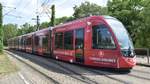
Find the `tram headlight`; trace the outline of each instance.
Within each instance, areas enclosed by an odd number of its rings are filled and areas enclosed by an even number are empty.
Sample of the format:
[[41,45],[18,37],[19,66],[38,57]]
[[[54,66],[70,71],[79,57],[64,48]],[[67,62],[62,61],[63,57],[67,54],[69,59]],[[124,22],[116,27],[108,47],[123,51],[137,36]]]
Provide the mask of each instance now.
[[135,55],[134,50],[121,50],[122,55],[125,57],[134,57]]

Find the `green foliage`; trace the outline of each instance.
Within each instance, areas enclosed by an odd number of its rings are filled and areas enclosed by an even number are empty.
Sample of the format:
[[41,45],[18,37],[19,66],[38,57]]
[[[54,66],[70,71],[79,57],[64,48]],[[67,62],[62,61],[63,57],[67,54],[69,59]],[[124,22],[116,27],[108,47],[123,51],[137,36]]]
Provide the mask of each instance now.
[[149,25],[150,19],[150,4],[149,6],[150,2],[149,0],[146,0],[141,3],[143,7],[143,11],[142,9],[140,15],[142,18],[141,22],[143,23],[140,24],[141,26],[138,32],[138,40],[136,42],[136,46],[141,47],[146,47],[150,48],[150,33],[149,35],[150,29],[150,23]]
[[2,14],[2,4],[0,2],[0,53],[2,53],[3,49],[3,34],[2,21],[3,20],[2,17],[3,19]]
[[21,25],[19,30],[18,28],[18,31],[17,36],[29,33],[34,32],[36,29],[36,25],[32,26],[30,24],[26,23],[24,24],[22,26]]
[[4,41],[3,39],[4,45],[7,45],[7,40],[16,36],[17,34],[17,25],[11,24],[6,24],[8,25],[3,25],[4,37]]
[[74,12],[73,16],[76,18],[85,17],[85,16],[94,15],[102,15],[107,14],[107,8],[106,7],[102,7],[96,4],[90,3],[91,2],[86,2],[84,3],[83,3],[79,6],[75,6],[74,8]]
[[[149,26],[150,19],[149,15],[150,13],[150,11],[149,7],[150,1],[146,0],[113,0],[108,2],[108,7],[109,15],[113,16],[117,18],[125,25],[131,36],[136,47],[150,47],[150,37],[148,33],[149,33],[150,25]],[[148,15],[147,13],[148,13],[149,13]]]
[[49,27],[49,22],[44,22],[40,24],[40,29],[46,28]]
[[[55,20],[55,25],[59,25],[59,24],[63,23],[74,20],[74,18],[72,17],[63,16],[65,17],[57,18]],[[47,22],[44,22],[40,24],[40,29],[46,28],[52,25],[48,25],[51,23]]]
[[112,2],[108,2],[108,11],[109,11],[111,16],[113,16],[117,18],[123,22],[123,23],[127,28],[129,32],[133,39],[134,42],[134,44],[137,37],[136,36],[137,32],[136,34],[138,28],[136,28],[140,25],[138,23],[140,22],[137,22],[141,20],[140,16],[139,18],[140,11],[135,9],[137,8],[136,7],[139,5],[140,5],[138,1],[134,3],[133,2],[132,0],[112,0]]
[[69,17],[63,16],[65,17],[58,18],[57,17],[55,21],[56,25],[70,21],[74,19],[74,17]]

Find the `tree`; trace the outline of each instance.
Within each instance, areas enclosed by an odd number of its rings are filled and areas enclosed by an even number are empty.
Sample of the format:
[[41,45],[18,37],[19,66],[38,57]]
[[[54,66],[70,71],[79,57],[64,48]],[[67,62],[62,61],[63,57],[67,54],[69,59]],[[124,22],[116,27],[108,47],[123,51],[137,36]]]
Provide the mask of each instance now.
[[3,26],[4,37],[3,41],[5,46],[6,45],[7,47],[7,40],[16,36],[17,34],[17,25],[11,24],[7,24]]
[[133,0],[111,0],[110,2],[109,0],[107,7],[108,5],[108,10],[110,15],[115,17],[121,21],[126,27],[130,34],[133,40],[134,44],[135,44],[135,43],[138,38],[137,33],[141,26],[142,25],[138,23],[141,23],[142,19],[142,17],[140,15],[142,6],[141,3],[143,0],[135,0],[137,1]]
[[2,17],[3,19],[2,14],[2,4],[0,2],[0,53],[2,53],[3,49],[3,35],[2,22]]
[[46,28],[49,27],[49,22],[42,22],[40,25],[40,29]]
[[[57,18],[55,20],[55,25],[60,25],[58,24],[64,23],[70,21],[71,21],[75,18],[71,17],[63,16],[65,17]],[[40,29],[46,28],[50,26],[52,25],[48,25],[51,23],[47,22],[42,22],[40,25]]]
[[17,36],[29,33],[34,32],[36,29],[36,25],[33,25],[33,26],[28,23],[26,23],[22,25],[21,25],[19,30],[18,28]]
[[113,0],[109,1],[107,6],[108,6],[109,15],[113,16],[117,18],[125,25],[131,36],[133,40],[135,46],[138,47],[150,47],[150,33],[149,35],[150,30],[150,26],[149,21],[150,23],[150,16],[149,18],[150,12],[150,1],[148,0]]
[[85,16],[94,15],[102,15],[107,14],[107,8],[106,7],[102,7],[96,4],[88,2],[85,2],[83,3],[79,6],[76,5],[74,8],[74,12],[73,16],[76,18],[85,17]]
[[141,11],[140,15],[142,18],[141,25],[140,23],[141,27],[139,32],[138,30],[138,38],[136,42],[136,46],[139,47],[145,47],[150,48],[150,33],[149,35],[150,30],[150,26],[149,21],[150,23],[150,16],[149,18],[150,12],[150,5],[149,7],[150,1],[148,0],[146,0],[141,3],[143,7]]
[[55,19],[55,23],[56,25],[70,21],[74,20],[74,17],[70,16],[72,17],[63,16],[65,17],[57,18]]

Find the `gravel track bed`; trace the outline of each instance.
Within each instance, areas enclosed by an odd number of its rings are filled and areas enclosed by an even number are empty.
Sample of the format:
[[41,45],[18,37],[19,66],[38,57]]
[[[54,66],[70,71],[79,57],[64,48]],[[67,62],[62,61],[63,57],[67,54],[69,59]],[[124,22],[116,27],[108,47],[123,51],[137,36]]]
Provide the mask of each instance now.
[[[29,62],[31,62],[34,66],[39,67],[41,67],[38,69],[41,69],[43,73],[44,71],[48,77],[50,77],[55,80],[59,82],[57,83],[75,84],[79,84],[77,83],[84,84],[102,84],[106,83],[117,84],[123,83],[121,84],[130,84],[135,83],[139,84],[143,82],[140,81],[145,81],[145,84],[149,82],[150,82],[149,71],[146,71],[149,70],[150,70],[150,68],[146,68],[147,70],[143,70],[142,71],[141,66],[137,66],[132,69],[131,72],[124,73],[120,72],[113,71],[108,69],[94,68],[87,67],[80,65],[72,64],[56,60],[49,58],[47,58],[30,54],[22,52],[14,51],[10,51],[12,52],[19,55],[20,57],[25,59]],[[42,69],[40,68],[44,68],[45,69]]]

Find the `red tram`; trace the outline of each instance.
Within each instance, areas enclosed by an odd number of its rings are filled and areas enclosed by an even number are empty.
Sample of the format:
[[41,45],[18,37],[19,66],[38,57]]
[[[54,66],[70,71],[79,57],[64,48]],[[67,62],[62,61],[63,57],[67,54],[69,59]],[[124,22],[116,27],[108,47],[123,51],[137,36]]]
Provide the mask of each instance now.
[[136,63],[133,45],[131,39],[128,34],[128,33],[122,23],[118,20],[112,17],[108,16],[91,16],[85,18],[73,21],[53,27],[51,27],[31,33],[13,38],[8,40],[9,48],[12,49],[20,50],[26,52],[36,54],[43,56],[47,56],[66,61],[73,63],[77,63],[90,66],[104,67],[115,68],[122,69],[120,68],[131,69]]

